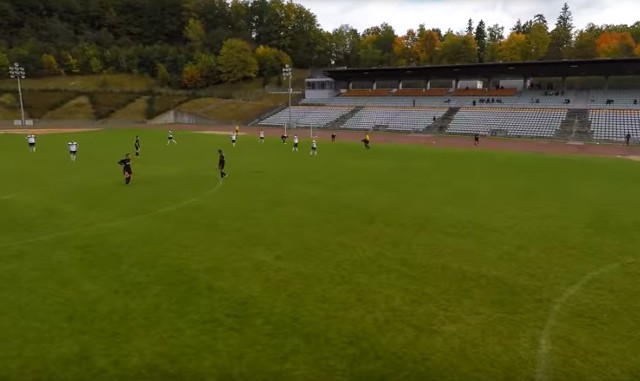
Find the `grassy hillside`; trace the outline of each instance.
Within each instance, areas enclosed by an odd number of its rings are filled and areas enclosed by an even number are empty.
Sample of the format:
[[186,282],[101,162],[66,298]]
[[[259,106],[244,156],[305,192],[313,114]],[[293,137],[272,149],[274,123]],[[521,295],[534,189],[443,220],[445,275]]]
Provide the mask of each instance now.
[[84,95],[73,99],[60,107],[53,110],[44,115],[42,119],[78,120],[91,120],[95,118],[95,114],[89,97]]
[[[60,76],[40,78],[28,78],[22,81],[23,88],[35,90],[48,89],[71,91],[103,91],[107,90],[128,91],[145,91],[156,87],[156,81],[146,76],[127,74],[103,74],[105,75],[65,76]],[[7,79],[0,81],[0,88],[16,88],[16,80]]]
[[[265,89],[262,78],[231,84],[221,84],[195,91],[160,89],[154,80],[144,76],[128,75],[124,74],[110,75],[105,74],[92,76],[63,76],[23,80],[25,110],[30,118],[41,119],[46,114],[75,98],[84,95],[88,96],[94,109],[94,118],[101,119],[108,117],[141,96],[152,90],[156,93],[152,109],[145,111],[146,116],[155,116],[178,106],[189,99],[198,98],[209,98],[197,105],[195,110],[189,105],[188,110],[201,112],[203,115],[223,121],[249,120],[257,116],[274,105],[286,101],[286,96],[270,96],[267,91],[287,88],[286,80],[278,87],[276,78],[272,78],[272,84]],[[303,89],[306,70],[296,69],[294,73],[292,85],[297,89]],[[0,86],[8,94],[15,92],[16,81],[2,79]],[[0,113],[0,119],[10,119],[12,114],[11,107],[1,104],[6,110]],[[201,111],[199,105],[205,105],[213,102],[221,106]],[[67,109],[64,114],[75,119],[80,119],[88,113],[75,116],[68,114],[74,109]],[[222,99],[231,99],[227,102],[218,102]]]
[[76,93],[63,91],[47,91],[27,90],[23,92],[23,97],[25,109],[30,118],[39,119],[43,118],[45,114],[61,106],[77,97]]
[[95,117],[98,119],[103,119],[140,97],[138,94],[114,93],[92,93],[88,96],[94,109]]
[[136,99],[122,108],[119,109],[107,117],[107,119],[114,120],[121,120],[142,121],[146,120],[145,115],[146,110],[148,106],[147,103],[148,96],[144,96]]
[[247,122],[254,119],[276,105],[282,104],[288,100],[288,95],[271,95],[263,97],[261,100],[252,101],[232,100],[213,98],[201,98],[189,101],[178,107],[179,110],[194,113],[220,121],[227,122]]
[[[24,135],[0,135],[0,161],[11,164],[0,170],[0,304],[0,380],[135,381],[175,380],[350,381],[393,380],[420,381],[635,380],[640,372],[640,343],[634,333],[640,320],[640,277],[638,219],[640,184],[637,180],[638,162],[608,158],[560,157],[429,146],[376,145],[369,152],[356,143],[319,141],[319,156],[308,156],[309,140],[303,140],[298,154],[268,131],[266,143],[240,137],[237,147],[232,149],[228,137],[175,131],[179,145],[166,146],[166,130],[110,129],[69,135],[40,135],[36,154],[28,152]],[[135,134],[142,137],[142,158],[133,160],[133,183],[125,187],[117,160],[132,147]],[[214,166],[217,146],[226,150],[228,179],[219,184]],[[71,137],[81,144],[77,163],[70,163],[65,144]]]

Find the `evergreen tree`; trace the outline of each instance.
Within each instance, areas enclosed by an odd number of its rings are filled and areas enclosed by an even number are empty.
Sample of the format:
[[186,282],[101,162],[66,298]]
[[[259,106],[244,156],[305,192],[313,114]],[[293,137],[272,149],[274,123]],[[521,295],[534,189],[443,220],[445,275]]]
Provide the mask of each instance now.
[[487,33],[484,21],[481,19],[476,28],[475,33],[475,38],[477,49],[478,62],[482,63],[485,62],[485,58],[487,46]]

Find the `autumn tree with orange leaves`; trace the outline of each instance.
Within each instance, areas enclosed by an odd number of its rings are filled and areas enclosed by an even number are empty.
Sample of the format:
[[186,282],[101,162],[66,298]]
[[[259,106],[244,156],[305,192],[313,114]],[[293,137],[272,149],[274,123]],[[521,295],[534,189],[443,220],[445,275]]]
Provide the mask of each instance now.
[[629,32],[603,32],[596,41],[596,52],[598,57],[605,58],[610,58],[631,57],[634,53],[634,49],[636,49],[635,41]]

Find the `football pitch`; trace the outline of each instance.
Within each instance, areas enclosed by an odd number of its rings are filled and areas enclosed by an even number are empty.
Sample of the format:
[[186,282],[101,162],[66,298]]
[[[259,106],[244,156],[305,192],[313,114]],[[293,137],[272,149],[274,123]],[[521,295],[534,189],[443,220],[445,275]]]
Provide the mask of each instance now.
[[[303,381],[462,380],[637,380],[640,376],[640,260],[640,163],[612,158],[570,157],[413,145],[375,145],[367,152],[359,143],[319,141],[318,157],[309,157],[309,140],[303,140],[298,154],[271,136],[261,146],[256,136],[239,136],[237,148],[232,148],[228,137],[174,130],[178,145],[166,146],[166,130],[117,129],[69,134],[39,135],[37,152],[29,153],[24,135],[0,134],[0,380],[94,381],[187,380]],[[131,151],[136,134],[141,135],[142,157],[132,161],[134,176],[130,186],[125,186],[117,161]],[[229,177],[220,183],[217,172],[217,148],[225,149]],[[73,138],[80,144],[77,163],[69,160],[66,143]]]

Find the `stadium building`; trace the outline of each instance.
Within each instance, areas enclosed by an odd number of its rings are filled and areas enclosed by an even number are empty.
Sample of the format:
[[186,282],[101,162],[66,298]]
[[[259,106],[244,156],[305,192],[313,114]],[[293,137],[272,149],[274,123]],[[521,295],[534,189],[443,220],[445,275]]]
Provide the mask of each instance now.
[[260,125],[281,126],[290,122],[292,127],[332,128],[371,131],[399,131],[421,133],[474,134],[528,138],[553,138],[579,140],[624,141],[628,133],[636,143],[640,137],[640,59],[634,58],[613,59],[476,64],[364,69],[329,69],[306,80],[305,98],[297,105],[277,111],[260,121]]

